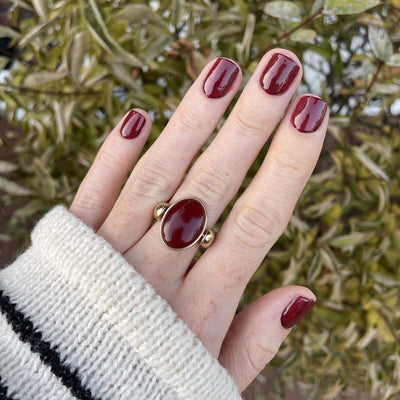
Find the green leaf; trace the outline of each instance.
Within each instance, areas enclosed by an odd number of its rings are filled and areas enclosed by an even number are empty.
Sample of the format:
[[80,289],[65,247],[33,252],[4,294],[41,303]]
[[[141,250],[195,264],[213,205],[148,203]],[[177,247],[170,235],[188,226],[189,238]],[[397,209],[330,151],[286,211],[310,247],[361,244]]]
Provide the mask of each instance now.
[[63,143],[65,134],[70,123],[71,118],[77,101],[72,101],[68,103],[62,103],[58,101],[52,101],[52,107],[54,111],[55,118],[57,131],[57,143]]
[[307,279],[307,285],[311,285],[320,274],[322,270],[322,260],[321,253],[317,252],[315,256],[308,274]]
[[13,0],[13,4],[14,6],[17,5],[19,6],[23,9],[28,10],[33,12],[34,10],[31,5],[26,2],[22,0]]
[[241,44],[240,49],[240,61],[243,62],[248,60],[250,53],[253,35],[256,23],[256,18],[254,14],[250,13],[249,12],[246,27]]
[[20,33],[13,29],[4,25],[0,25],[0,38],[18,38],[20,37]]
[[312,7],[310,14],[311,15],[315,14],[317,12],[323,7],[324,1],[325,0],[315,0]]
[[306,43],[312,43],[315,39],[317,35],[316,31],[315,31],[311,29],[299,29],[290,35],[290,39],[297,42]]
[[143,53],[144,53],[145,60],[148,61],[152,60],[162,54],[173,39],[173,37],[169,35],[161,35],[154,40],[155,41],[150,42]]
[[325,0],[324,4],[324,8],[323,12],[326,14],[340,15],[353,14],[357,14],[367,10],[380,4],[380,0],[350,0],[352,1],[346,0]]
[[85,32],[80,31],[75,35],[71,46],[69,58],[70,60],[70,67],[71,75],[75,83],[79,86],[81,76],[80,72],[84,56],[85,45],[87,37]]
[[0,70],[4,70],[7,65],[10,61],[10,58],[2,56],[0,56]]
[[174,28],[177,28],[181,20],[183,12],[183,4],[181,0],[172,0],[171,20],[171,23]]
[[25,85],[29,87],[34,87],[60,80],[68,75],[68,73],[64,71],[54,72],[42,71],[40,72],[36,72],[29,75],[27,77],[24,82]]
[[0,190],[1,190],[11,195],[20,196],[28,196],[34,193],[30,190],[22,186],[3,177],[0,177]]
[[43,33],[46,29],[50,28],[54,23],[55,25],[56,19],[45,23],[42,23],[34,27],[24,36],[23,36],[19,42],[19,47],[22,48],[26,46]]
[[381,28],[377,28],[370,26],[368,30],[368,39],[374,54],[379,60],[384,60],[384,61],[388,60],[393,53],[393,46],[389,37],[386,31]]
[[395,53],[391,55],[390,55],[386,61],[386,64],[392,66],[399,67],[400,65],[400,53]]
[[400,283],[399,281],[386,276],[381,274],[376,274],[372,273],[371,275],[374,281],[384,286],[392,288],[396,287],[400,287]]
[[128,88],[131,90],[136,91],[142,91],[138,85],[132,77],[128,69],[125,65],[118,63],[110,63],[110,68],[114,76],[119,80]]
[[383,83],[375,82],[371,90],[372,93],[383,94],[396,94],[400,93],[400,85],[393,83],[392,84],[388,83]]
[[329,241],[329,244],[334,247],[341,248],[346,248],[355,246],[360,244],[364,242],[366,236],[364,233],[360,232],[356,232],[356,233],[339,236]]
[[41,19],[45,21],[47,20],[48,16],[48,3],[50,3],[46,0],[32,0],[32,2],[36,12],[40,18]]
[[269,3],[268,3],[263,7],[263,11],[267,14],[274,17],[286,20],[298,22],[301,21],[301,11],[299,7],[295,3],[288,1],[274,1]]
[[[88,0],[90,6],[92,10],[96,20],[101,29],[103,35],[107,42],[108,47],[113,49],[112,53],[118,56],[127,64],[131,66],[139,67],[143,67],[143,62],[139,58],[128,52],[111,36],[104,21],[101,13],[97,5],[95,0]],[[99,36],[97,32],[96,32],[97,36]],[[94,27],[93,30],[95,31]]]
[[5,173],[9,173],[14,171],[18,169],[18,166],[13,163],[8,161],[0,160],[0,173],[4,174]]
[[237,26],[231,25],[233,26],[227,26],[218,30],[213,29],[207,37],[207,40],[212,41],[210,40],[217,39],[222,39],[222,38],[234,36],[243,32],[243,28],[241,26]]
[[371,173],[377,177],[383,179],[387,182],[390,182],[390,179],[388,175],[375,163],[358,147],[357,146],[354,150],[354,154]]
[[130,22],[141,22],[146,20],[159,26],[167,27],[164,20],[148,6],[143,4],[130,4],[118,10],[119,11],[115,14],[115,18],[129,21]]

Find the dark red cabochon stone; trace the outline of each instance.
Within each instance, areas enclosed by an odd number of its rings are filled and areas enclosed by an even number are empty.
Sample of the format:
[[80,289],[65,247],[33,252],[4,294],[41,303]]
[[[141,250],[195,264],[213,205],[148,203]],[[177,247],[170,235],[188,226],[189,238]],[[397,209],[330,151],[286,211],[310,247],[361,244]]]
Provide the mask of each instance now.
[[161,230],[161,234],[163,239],[168,246],[175,249],[181,249],[189,246],[199,239],[205,227],[206,219],[205,209],[199,201],[195,199],[184,199],[177,202],[168,209],[162,223]]

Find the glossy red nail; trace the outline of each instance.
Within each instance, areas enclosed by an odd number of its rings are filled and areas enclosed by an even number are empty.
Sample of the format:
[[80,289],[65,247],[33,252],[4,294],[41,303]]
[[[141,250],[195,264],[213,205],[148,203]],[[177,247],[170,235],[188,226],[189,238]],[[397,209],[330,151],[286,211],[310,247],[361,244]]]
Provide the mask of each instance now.
[[203,86],[203,90],[207,97],[212,98],[220,98],[224,96],[229,90],[234,82],[239,72],[239,67],[232,61],[228,59],[224,58],[218,58],[209,72],[204,82]]
[[320,127],[325,115],[327,110],[327,106],[325,102],[317,97],[309,96],[303,96],[298,102],[294,111],[291,118],[292,123],[295,128],[299,131],[303,133],[309,133],[314,132]]
[[308,314],[315,304],[315,301],[309,299],[302,296],[295,296],[292,300],[288,305],[283,312],[281,316],[281,323],[283,327],[287,329],[292,327],[301,320],[304,316]]
[[275,95],[279,95],[285,93],[288,89],[296,77],[300,69],[300,68],[296,62],[290,58],[280,53],[275,53],[271,58],[266,66],[260,79],[260,83],[262,87],[268,94]]
[[144,116],[138,112],[134,110],[130,110],[126,116],[120,128],[120,132],[121,136],[128,139],[132,139],[138,136],[142,129],[145,124],[146,120]]

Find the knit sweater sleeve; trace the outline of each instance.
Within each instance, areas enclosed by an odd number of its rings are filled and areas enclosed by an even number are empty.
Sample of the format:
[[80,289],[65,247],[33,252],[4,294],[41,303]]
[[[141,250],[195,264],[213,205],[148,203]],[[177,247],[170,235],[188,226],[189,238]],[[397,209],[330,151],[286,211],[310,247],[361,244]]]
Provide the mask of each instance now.
[[0,399],[19,400],[81,399],[94,400],[240,400],[240,395],[232,379],[170,307],[134,269],[129,263],[104,240],[62,206],[57,206],[40,220],[32,234],[32,245],[11,265],[0,272]]

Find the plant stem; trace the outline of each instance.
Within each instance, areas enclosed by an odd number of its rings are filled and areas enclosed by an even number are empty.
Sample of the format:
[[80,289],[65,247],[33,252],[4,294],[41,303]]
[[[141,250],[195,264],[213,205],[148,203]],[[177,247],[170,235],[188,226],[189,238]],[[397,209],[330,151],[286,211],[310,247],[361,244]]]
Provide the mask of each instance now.
[[256,55],[253,59],[258,59],[264,54],[288,38],[296,31],[309,23],[316,18],[321,15],[323,11],[323,7],[319,9],[313,14],[306,19],[302,20],[299,24],[290,30],[285,32],[273,43],[271,43]]

